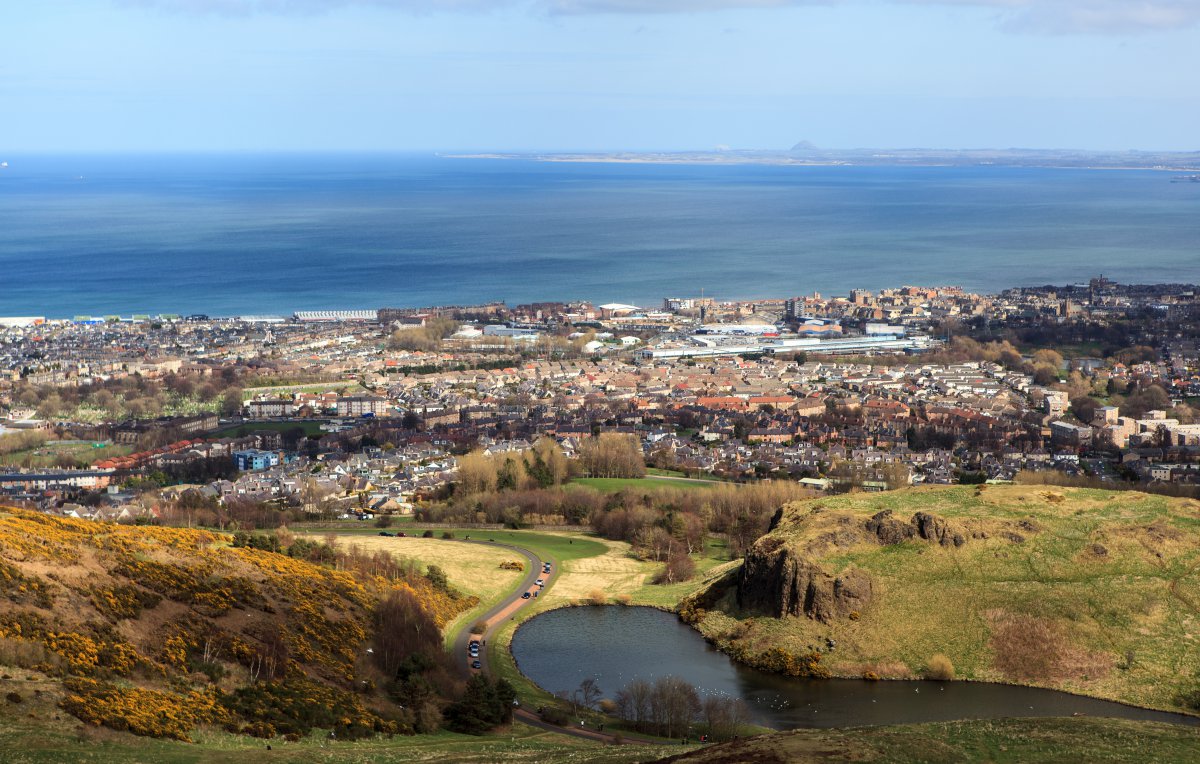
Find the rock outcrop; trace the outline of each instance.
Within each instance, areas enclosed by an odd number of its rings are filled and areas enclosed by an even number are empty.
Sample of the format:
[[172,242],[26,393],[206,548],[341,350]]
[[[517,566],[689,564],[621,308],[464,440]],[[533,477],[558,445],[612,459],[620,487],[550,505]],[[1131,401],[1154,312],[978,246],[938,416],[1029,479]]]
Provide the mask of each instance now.
[[927,512],[916,512],[907,523],[898,519],[891,510],[884,510],[871,517],[866,523],[866,530],[875,536],[879,543],[886,545],[897,544],[914,537],[936,542],[943,546],[961,546],[967,541],[962,533],[952,526],[943,518]]
[[873,586],[870,576],[861,570],[851,569],[833,577],[820,566],[777,538],[764,537],[750,550],[740,571],[737,592],[738,604],[743,609],[768,613],[776,617],[804,615],[824,623],[866,608],[872,599]]
[[886,545],[897,544],[916,536],[916,528],[914,524],[902,521],[894,517],[892,510],[883,510],[870,518],[866,523],[866,530],[875,535],[879,543]]

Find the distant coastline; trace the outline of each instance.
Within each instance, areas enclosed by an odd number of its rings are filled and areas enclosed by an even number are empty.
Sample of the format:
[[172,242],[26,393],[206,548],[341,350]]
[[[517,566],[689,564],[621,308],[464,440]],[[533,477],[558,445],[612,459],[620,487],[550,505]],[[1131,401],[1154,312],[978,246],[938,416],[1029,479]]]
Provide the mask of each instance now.
[[442,158],[509,160],[569,163],[726,165],[758,165],[812,167],[858,166],[903,167],[978,167],[983,166],[1050,169],[1143,170],[1170,172],[1192,172],[1200,169],[1200,152],[1146,152],[1142,151],[1102,152],[1067,150],[1008,149],[874,149],[826,150],[804,146],[787,151],[734,150],[660,152],[497,152],[439,154]]
[[736,163],[742,152],[711,153],[712,162],[681,163],[700,156],[679,154],[653,164],[654,155],[614,155],[597,164],[589,154],[507,158],[498,153],[473,161],[406,155],[243,156],[53,156],[11,164],[3,176],[0,316],[149,314],[274,315],[301,309],[355,310],[367,306],[475,304],[503,298],[520,304],[553,298],[652,305],[677,292],[755,299],[788,294],[835,293],[908,284],[956,284],[976,293],[1049,283],[1073,283],[1085,269],[1125,283],[1199,281],[1197,184],[1170,181],[1199,171],[1094,172],[981,165],[927,169],[910,166],[821,166],[822,153],[795,151],[788,161],[811,163],[806,168]]

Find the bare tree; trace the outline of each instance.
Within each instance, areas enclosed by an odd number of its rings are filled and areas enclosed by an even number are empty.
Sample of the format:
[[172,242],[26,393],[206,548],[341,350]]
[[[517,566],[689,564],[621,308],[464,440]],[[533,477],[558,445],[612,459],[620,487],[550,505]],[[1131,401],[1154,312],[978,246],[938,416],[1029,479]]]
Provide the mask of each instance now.
[[586,708],[590,709],[594,708],[602,696],[602,692],[594,678],[589,677],[582,680],[576,692],[580,705]]

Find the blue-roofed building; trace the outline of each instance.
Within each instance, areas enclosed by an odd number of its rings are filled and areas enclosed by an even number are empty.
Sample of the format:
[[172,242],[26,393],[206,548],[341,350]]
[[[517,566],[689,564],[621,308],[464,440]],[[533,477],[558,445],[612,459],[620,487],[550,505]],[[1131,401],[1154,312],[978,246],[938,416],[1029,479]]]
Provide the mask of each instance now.
[[265,451],[254,449],[248,449],[234,452],[233,457],[236,466],[239,471],[256,471],[279,465],[280,457],[277,452]]

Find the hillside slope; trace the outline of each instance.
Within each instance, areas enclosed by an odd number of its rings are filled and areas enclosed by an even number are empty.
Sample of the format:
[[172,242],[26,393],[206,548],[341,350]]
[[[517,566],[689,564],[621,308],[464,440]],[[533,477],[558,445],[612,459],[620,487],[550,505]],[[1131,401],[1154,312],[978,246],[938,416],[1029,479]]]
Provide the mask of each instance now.
[[750,663],[796,675],[901,678],[953,670],[958,678],[1033,684],[1171,710],[1196,710],[1200,705],[1200,502],[1137,493],[1026,486],[955,486],[823,498],[787,505],[776,517],[771,531],[755,543],[738,573],[682,604],[681,614],[726,651]]
[[[61,697],[60,707],[87,723],[148,736],[185,740],[202,724],[269,738],[277,734],[303,735],[315,727],[333,729],[342,738],[412,730],[415,719],[377,686],[386,682],[371,654],[376,604],[397,591],[419,606],[407,623],[431,622],[426,639],[441,654],[435,627],[474,602],[435,587],[412,570],[384,559],[372,560],[314,542],[294,542],[288,550],[269,537],[276,552],[234,545],[231,536],[202,530],[123,526],[66,519],[15,509],[0,510],[0,665],[8,672],[44,676],[43,691]],[[436,659],[425,667],[436,684]]]
[[703,764],[801,764],[836,761],[877,762],[884,764],[981,762],[1023,764],[1068,762],[1073,761],[1127,763],[1190,764],[1200,746],[1200,732],[1191,727],[1106,719],[1016,719],[1010,720],[956,722],[837,730],[799,730],[713,746],[660,760],[660,764],[671,762]]

